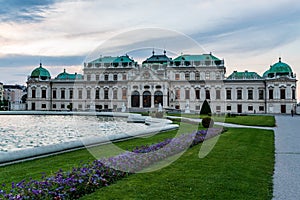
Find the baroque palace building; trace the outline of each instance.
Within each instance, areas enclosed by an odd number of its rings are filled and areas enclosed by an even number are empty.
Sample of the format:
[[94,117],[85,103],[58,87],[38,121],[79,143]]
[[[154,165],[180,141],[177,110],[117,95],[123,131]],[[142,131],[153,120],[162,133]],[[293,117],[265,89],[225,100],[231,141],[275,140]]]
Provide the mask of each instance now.
[[113,57],[109,56],[103,56],[84,64],[83,74],[70,74],[65,70],[54,78],[51,78],[49,71],[41,65],[33,70],[27,81],[28,93],[27,106],[28,110],[90,110],[113,110],[119,111],[126,107],[127,111],[149,110],[161,107],[165,109],[179,109],[185,111],[199,112],[205,99],[209,102],[213,113],[289,113],[295,109],[297,103],[296,96],[296,76],[289,65],[280,60],[271,66],[262,76],[250,71],[239,72],[235,71],[227,77],[224,61],[211,54],[191,55],[183,54],[173,59],[167,56],[165,51],[158,55],[153,51],[151,56],[139,64],[127,55]]

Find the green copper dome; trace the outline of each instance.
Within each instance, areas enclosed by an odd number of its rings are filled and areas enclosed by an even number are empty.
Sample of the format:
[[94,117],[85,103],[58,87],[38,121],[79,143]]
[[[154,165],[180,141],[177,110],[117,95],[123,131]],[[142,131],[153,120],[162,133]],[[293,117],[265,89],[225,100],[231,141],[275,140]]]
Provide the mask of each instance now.
[[266,71],[263,75],[263,77],[267,77],[272,78],[278,76],[289,76],[293,77],[293,73],[291,67],[287,64],[281,61],[281,58],[279,58],[279,62],[275,63],[275,64],[270,66],[270,69]]
[[240,80],[244,79],[251,80],[258,79],[262,79],[262,77],[261,77],[255,72],[248,72],[247,70],[243,72],[239,72],[235,71],[226,79],[231,80]]
[[49,79],[51,78],[50,74],[48,70],[42,67],[42,63],[40,63],[40,66],[32,71],[31,76],[31,78],[40,78],[46,80],[44,79]]
[[83,79],[83,76],[80,74],[76,74],[78,73],[73,74],[67,73],[65,69],[64,68],[64,72],[60,73],[55,79],[64,80],[72,80],[79,79]]

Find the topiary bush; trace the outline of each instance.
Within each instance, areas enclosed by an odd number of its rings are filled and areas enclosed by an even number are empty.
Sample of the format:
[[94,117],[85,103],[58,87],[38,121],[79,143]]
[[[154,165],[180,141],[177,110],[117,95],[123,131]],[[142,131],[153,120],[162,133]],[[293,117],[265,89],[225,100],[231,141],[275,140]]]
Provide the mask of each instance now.
[[208,117],[204,118],[202,120],[202,125],[204,128],[208,128],[213,127],[214,123],[214,120],[212,118]]
[[212,113],[211,110],[209,103],[208,103],[206,99],[203,103],[203,104],[200,111],[200,115],[208,115]]

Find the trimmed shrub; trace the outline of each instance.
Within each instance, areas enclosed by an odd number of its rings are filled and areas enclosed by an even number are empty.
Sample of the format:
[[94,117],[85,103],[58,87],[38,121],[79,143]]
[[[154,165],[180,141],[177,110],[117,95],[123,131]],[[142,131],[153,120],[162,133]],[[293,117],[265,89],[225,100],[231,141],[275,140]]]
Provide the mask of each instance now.
[[212,118],[208,117],[204,118],[202,120],[202,125],[204,128],[208,128],[213,127],[214,123],[214,120]]
[[200,115],[208,115],[212,113],[211,110],[209,103],[208,103],[206,99],[203,103],[203,104],[200,111]]

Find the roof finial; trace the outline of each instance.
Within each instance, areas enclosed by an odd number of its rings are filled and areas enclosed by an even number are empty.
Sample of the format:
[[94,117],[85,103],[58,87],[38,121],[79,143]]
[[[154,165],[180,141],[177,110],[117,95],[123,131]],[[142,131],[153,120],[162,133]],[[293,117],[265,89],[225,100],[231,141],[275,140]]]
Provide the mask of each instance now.
[[64,73],[66,73],[66,69],[64,69]]
[[164,55],[166,55],[166,50],[163,51]]
[[42,67],[42,64],[40,60],[40,67]]
[[153,56],[155,54],[154,47],[152,52]]
[[281,62],[281,57],[279,57],[279,62]]

